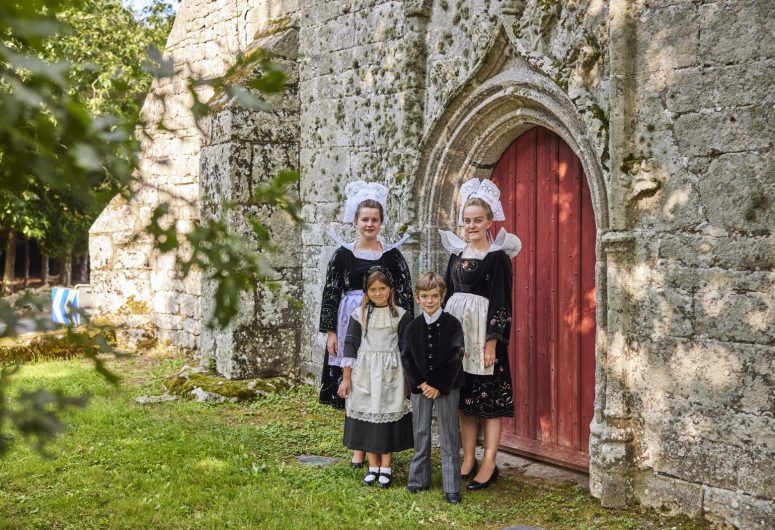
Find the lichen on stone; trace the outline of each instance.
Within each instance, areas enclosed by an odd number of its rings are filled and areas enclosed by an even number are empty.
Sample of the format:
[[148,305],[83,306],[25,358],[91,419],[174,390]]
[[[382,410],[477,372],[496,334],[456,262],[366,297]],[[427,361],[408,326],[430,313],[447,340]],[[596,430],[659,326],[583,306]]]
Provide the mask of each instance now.
[[149,306],[145,301],[137,299],[134,295],[130,295],[121,307],[118,309],[117,314],[122,315],[145,315],[151,313]]
[[261,379],[229,380],[211,373],[201,373],[185,371],[181,373],[166,379],[164,385],[169,393],[183,397],[190,398],[193,391],[197,388],[209,393],[223,396],[226,400],[234,402],[251,401],[263,396],[288,390],[295,385],[293,381],[285,377],[277,377]]

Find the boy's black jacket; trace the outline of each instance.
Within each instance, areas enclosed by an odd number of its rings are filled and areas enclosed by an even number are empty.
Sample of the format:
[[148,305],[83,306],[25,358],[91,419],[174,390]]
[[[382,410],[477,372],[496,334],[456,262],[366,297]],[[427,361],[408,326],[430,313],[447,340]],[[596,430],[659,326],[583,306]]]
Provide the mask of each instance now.
[[444,395],[448,394],[452,389],[459,388],[464,385],[464,375],[462,365],[464,350],[464,343],[462,325],[456,318],[445,312],[436,321],[428,326],[422,313],[400,329],[399,334],[402,365],[411,393],[422,393],[417,385],[425,383],[437,389]]

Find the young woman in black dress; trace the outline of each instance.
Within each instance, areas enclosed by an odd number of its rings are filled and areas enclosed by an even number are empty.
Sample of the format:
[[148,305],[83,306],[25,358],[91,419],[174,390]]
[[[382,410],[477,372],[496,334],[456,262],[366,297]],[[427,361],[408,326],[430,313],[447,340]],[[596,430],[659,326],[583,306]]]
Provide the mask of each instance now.
[[[350,316],[354,308],[360,306],[363,296],[362,287],[365,273],[371,268],[378,265],[388,270],[394,282],[396,304],[412,315],[414,306],[409,268],[399,249],[406,237],[393,244],[384,243],[379,237],[386,215],[387,188],[379,184],[359,181],[348,184],[345,193],[348,198],[342,221],[354,223],[358,234],[357,242],[346,243],[333,232],[329,230],[329,236],[340,245],[329,261],[322,298],[319,331],[327,334],[323,363],[319,401],[340,409],[344,408],[345,402],[337,393],[343,377],[342,367],[345,335]],[[361,467],[364,459],[364,452],[355,451],[352,462],[355,467]]]
[[[461,473],[463,478],[473,478],[466,489],[473,490],[485,488],[497,480],[498,472],[495,462],[501,435],[501,418],[514,416],[513,392],[507,348],[511,326],[512,302],[512,269],[511,260],[520,251],[521,243],[518,238],[502,229],[493,242],[488,236],[493,220],[504,220],[497,187],[486,178],[481,183],[477,180],[469,181],[461,188],[461,214],[460,224],[464,225],[467,242],[461,240],[451,232],[441,232],[442,242],[451,253],[445,276],[448,290],[445,302],[445,310],[460,320],[463,326],[465,341],[464,367],[465,381],[460,397],[460,421],[463,458]],[[475,459],[477,429],[481,425],[484,436],[484,457],[479,468]]]

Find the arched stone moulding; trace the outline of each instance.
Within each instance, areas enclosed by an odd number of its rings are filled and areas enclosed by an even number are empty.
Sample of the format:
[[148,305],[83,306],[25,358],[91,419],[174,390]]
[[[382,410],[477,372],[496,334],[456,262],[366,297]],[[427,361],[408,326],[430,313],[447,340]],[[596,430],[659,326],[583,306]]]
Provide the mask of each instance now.
[[[422,227],[420,264],[423,270],[443,270],[445,254],[440,245],[437,229],[456,229],[458,191],[461,184],[471,178],[488,178],[502,154],[519,135],[538,124],[557,133],[573,150],[580,159],[590,188],[596,223],[596,284],[597,300],[595,416],[592,428],[595,448],[591,451],[592,471],[601,445],[620,443],[627,438],[619,430],[610,437],[606,418],[607,356],[608,335],[612,331],[607,329],[608,279],[611,257],[603,249],[603,235],[609,230],[606,176],[586,124],[570,99],[550,78],[514,54],[502,26],[478,68],[450,101],[446,109],[429,128],[422,141],[415,190],[418,201],[418,225]],[[627,466],[625,461],[619,459],[616,466],[601,464],[603,468]],[[597,496],[603,496],[604,492],[598,487],[592,489]]]

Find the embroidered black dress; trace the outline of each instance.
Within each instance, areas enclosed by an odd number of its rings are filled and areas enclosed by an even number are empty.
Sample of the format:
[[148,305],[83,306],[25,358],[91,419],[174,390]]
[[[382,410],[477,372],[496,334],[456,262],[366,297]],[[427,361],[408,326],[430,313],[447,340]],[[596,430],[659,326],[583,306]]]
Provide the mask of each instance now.
[[[353,243],[338,247],[329,261],[322,298],[319,331],[325,333],[330,331],[340,334],[339,340],[342,344],[345,338],[338,325],[340,301],[347,292],[363,289],[364,274],[373,266],[380,265],[388,270],[394,283],[396,304],[406,310],[409,315],[413,316],[414,305],[410,272],[404,257],[396,246],[385,246],[385,252],[353,251]],[[329,362],[328,352],[324,350],[324,357],[319,402],[325,404],[330,404],[335,408],[344,408],[346,402],[336,394],[342,379],[342,368]],[[343,356],[343,348],[340,348],[339,357]],[[349,319],[349,314],[344,316]]]
[[445,299],[445,307],[450,298],[456,293],[468,293],[487,298],[488,302],[486,320],[486,339],[497,339],[495,364],[492,375],[478,375],[465,372],[465,382],[460,393],[460,409],[465,415],[489,418],[514,416],[513,390],[510,371],[507,346],[510,334],[512,307],[512,269],[510,257],[502,250],[492,250],[487,253],[476,253],[466,248],[461,254],[453,253],[450,257],[445,277],[448,289]]

